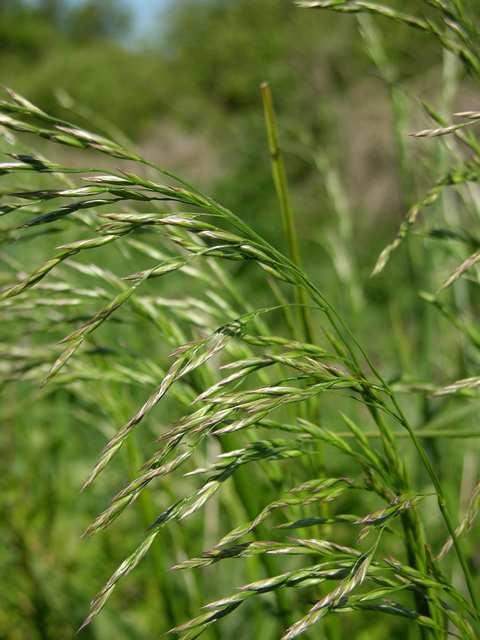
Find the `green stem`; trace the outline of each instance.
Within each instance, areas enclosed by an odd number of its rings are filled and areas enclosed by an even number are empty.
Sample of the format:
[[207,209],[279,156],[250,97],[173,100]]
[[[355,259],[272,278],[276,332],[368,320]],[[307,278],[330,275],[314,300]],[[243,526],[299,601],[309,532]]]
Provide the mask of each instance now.
[[440,481],[434,469],[428,456],[419,439],[407,421],[405,420],[404,425],[407,430],[414,445],[430,477],[436,492],[438,505],[453,543],[457,556],[463,571],[468,591],[474,608],[477,613],[476,618],[480,623],[480,610],[478,606],[472,575],[460,541],[456,533],[454,525],[446,503],[446,501]]
[[[435,439],[439,438],[450,439],[459,439],[480,438],[480,430],[473,431],[467,430],[463,431],[451,430],[422,430],[416,436],[422,439]],[[370,430],[362,432],[368,438],[382,438],[383,434],[379,431]],[[336,435],[342,438],[354,438],[355,436],[350,431],[335,431],[335,435]],[[410,439],[411,437],[408,432],[400,432],[394,431],[395,438],[406,439]]]
[[[281,212],[284,230],[288,245],[289,258],[296,267],[301,268],[301,258],[299,244],[289,194],[287,177],[282,153],[280,148],[277,121],[274,108],[272,92],[268,82],[263,82],[260,88],[263,103],[269,150],[271,155],[272,173]],[[307,301],[304,289],[300,286],[295,286],[295,300],[299,305],[305,340],[312,341],[312,329],[307,307],[305,306]]]

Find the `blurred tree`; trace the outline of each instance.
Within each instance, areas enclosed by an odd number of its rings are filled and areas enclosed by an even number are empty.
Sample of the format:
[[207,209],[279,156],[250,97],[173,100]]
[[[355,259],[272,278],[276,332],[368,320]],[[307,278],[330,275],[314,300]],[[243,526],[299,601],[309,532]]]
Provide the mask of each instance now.
[[7,53],[21,59],[30,60],[33,56],[36,58],[47,49],[49,43],[57,39],[58,35],[55,31],[53,23],[48,22],[38,9],[20,0],[6,0],[0,4],[0,54]]
[[260,4],[255,0],[241,0],[234,2],[215,0],[201,3],[187,0],[186,2],[172,4],[166,48],[170,52],[184,84],[194,91],[206,96],[214,95],[228,112],[257,103],[257,88],[267,72],[275,77],[269,79],[279,82],[283,81],[289,70],[277,63],[282,59],[289,44],[285,37],[292,14],[296,10],[290,2],[279,2],[275,0],[263,0]]
[[115,0],[88,0],[73,7],[69,12],[67,20],[67,29],[69,36],[75,41],[85,43],[83,42],[105,39],[123,38],[127,35],[131,27],[131,13],[122,3]]
[[[264,212],[275,212],[276,202],[271,176],[259,90],[262,81],[268,80],[273,88],[277,109],[284,127],[297,129],[292,136],[282,135],[283,141],[287,146],[304,130],[309,132],[309,138],[320,137],[325,144],[335,133],[335,129],[327,119],[317,97],[321,95],[326,102],[336,92],[352,83],[354,76],[362,76],[366,68],[365,57],[353,54],[355,21],[337,21],[333,27],[333,17],[323,13],[321,21],[314,21],[307,12],[299,11],[291,1],[264,0],[260,3],[255,0],[185,0],[170,3],[163,51],[175,73],[166,78],[167,93],[175,96],[175,115],[196,130],[200,126],[223,131],[220,149],[230,170],[216,184],[217,194],[248,219],[253,220],[266,235],[276,233],[277,226]],[[313,173],[307,162],[289,154],[288,165],[290,177],[297,187],[308,181]],[[339,58],[339,40],[346,43]],[[344,64],[346,55],[351,59]]]
[[0,15],[4,15],[7,11],[11,11],[19,8],[23,5],[22,4],[21,0],[4,0],[0,6]]
[[50,21],[58,25],[62,16],[66,10],[65,3],[61,0],[40,0],[38,4],[38,13],[45,18]]
[[160,112],[163,101],[159,86],[151,82],[151,78],[164,75],[163,55],[158,51],[154,54],[123,46],[123,41],[130,36],[131,14],[119,0],[89,0],[74,4],[65,0],[0,0],[0,67],[2,71],[0,81],[15,88],[54,113],[65,115],[56,98],[57,90],[65,90],[74,100],[83,112],[83,106],[93,115],[98,115],[98,124],[108,120],[131,135],[136,136],[151,119]]

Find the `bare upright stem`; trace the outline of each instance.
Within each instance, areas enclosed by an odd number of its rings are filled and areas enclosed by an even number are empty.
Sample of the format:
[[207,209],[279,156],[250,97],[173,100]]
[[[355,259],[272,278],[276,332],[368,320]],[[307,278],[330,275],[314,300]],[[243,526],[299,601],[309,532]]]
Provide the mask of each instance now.
[[[265,81],[260,87],[263,103],[268,142],[271,158],[273,178],[281,212],[284,230],[288,245],[289,258],[296,267],[301,268],[301,260],[300,251],[293,213],[290,200],[285,166],[279,143],[279,137],[276,117],[274,108],[272,92],[269,84]],[[300,309],[304,338],[312,343],[312,330],[308,310],[305,306],[307,302],[305,291],[301,286],[296,286],[295,291],[296,302],[301,305]]]

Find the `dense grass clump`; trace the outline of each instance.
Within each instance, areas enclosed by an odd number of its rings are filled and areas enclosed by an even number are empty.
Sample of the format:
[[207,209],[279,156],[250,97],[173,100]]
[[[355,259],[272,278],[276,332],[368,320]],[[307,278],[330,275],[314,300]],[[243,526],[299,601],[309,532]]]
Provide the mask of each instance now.
[[[461,444],[480,432],[459,426],[476,411],[480,336],[474,322],[478,299],[478,194],[474,187],[480,176],[480,144],[472,129],[480,116],[475,110],[457,114],[453,123],[427,106],[433,125],[414,135],[447,141],[438,154],[431,190],[418,199],[405,192],[409,211],[394,241],[381,253],[372,274],[383,277],[396,252],[407,251],[412,286],[431,284],[414,302],[422,339],[429,343],[418,359],[455,359],[445,370],[426,378],[426,362],[417,362],[400,327],[391,338],[405,368],[393,376],[352,328],[367,308],[347,243],[354,240],[338,179],[325,158],[316,157],[340,222],[340,233],[330,249],[339,262],[352,315],[335,309],[320,286],[303,269],[271,92],[267,83],[262,88],[268,145],[287,249],[283,254],[234,212],[170,172],[145,159],[121,143],[50,115],[13,91],[0,104],[2,205],[2,384],[13,417],[27,413],[30,431],[37,422],[66,421],[73,440],[80,430],[91,467],[82,480],[89,512],[103,503],[84,535],[111,540],[101,571],[118,559],[117,548],[126,555],[95,596],[81,628],[86,635],[103,622],[99,614],[120,582],[127,589],[133,570],[144,571],[143,591],[126,597],[142,607],[150,601],[152,608],[145,618],[145,637],[170,630],[176,637],[281,637],[288,640],[304,634],[335,639],[350,633],[378,637],[479,638],[478,558],[472,533],[479,505],[478,472],[465,481],[469,450]],[[357,14],[367,52],[390,88],[400,150],[404,151],[402,124],[403,96],[393,76],[374,17],[378,15],[432,36],[475,77],[480,73],[479,31],[466,6],[457,0],[428,2],[429,14],[411,15],[370,1],[299,1],[300,6]],[[56,629],[62,638],[64,621],[49,610],[48,587],[29,557],[24,532],[13,517],[10,527],[31,580],[39,584],[36,629]],[[437,311],[450,332],[447,340],[432,344],[430,314]],[[414,232],[427,207],[437,212],[440,226],[426,226],[415,245]],[[243,268],[265,286],[253,293],[238,276]],[[55,160],[58,144],[77,153],[69,163]],[[96,567],[87,563],[80,570],[96,583]],[[416,168],[401,166],[405,186]],[[71,473],[77,478],[85,471],[72,461]],[[132,614],[124,608],[126,636]],[[124,526],[129,535],[108,536]],[[62,482],[52,470],[51,485]]]

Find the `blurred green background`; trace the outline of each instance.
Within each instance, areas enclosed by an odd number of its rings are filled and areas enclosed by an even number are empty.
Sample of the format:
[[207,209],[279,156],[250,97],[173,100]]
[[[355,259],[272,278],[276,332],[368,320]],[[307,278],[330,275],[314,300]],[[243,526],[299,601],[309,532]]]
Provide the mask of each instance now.
[[[430,270],[411,266],[418,244],[396,256],[386,275],[371,281],[368,277],[378,253],[391,238],[407,209],[430,184],[445,160],[435,143],[410,141],[405,134],[428,123],[419,97],[441,113],[472,106],[474,91],[463,71],[425,36],[388,21],[360,24],[355,17],[300,11],[288,0],[178,0],[144,3],[89,0],[83,2],[2,0],[0,4],[0,82],[15,89],[48,111],[130,141],[146,156],[202,187],[249,222],[277,246],[284,246],[269,160],[259,90],[260,83],[268,79],[273,90],[305,266],[350,321],[391,380],[400,372],[439,381],[457,374],[458,360],[440,356],[431,346],[439,336],[450,344],[441,319],[433,319],[426,305],[419,305],[417,291],[431,288]],[[0,638],[11,640],[72,638],[99,584],[131,549],[127,533],[137,526],[133,518],[90,541],[80,541],[80,534],[112,493],[115,481],[79,497],[78,490],[102,443],[101,426],[94,437],[81,419],[82,406],[73,417],[66,391],[52,394],[50,403],[37,410],[27,402],[18,386],[2,409],[0,500]],[[151,565],[146,561],[114,596],[99,620],[81,636],[101,640],[154,638],[166,629],[156,613],[156,594]],[[261,275],[239,271],[236,275],[247,293],[256,291]],[[359,631],[355,638],[386,638],[382,621],[373,620],[367,635]],[[451,468],[439,445],[435,452],[446,474],[460,472]],[[426,12],[425,3],[411,0],[392,4]],[[454,96],[445,89],[445,73],[453,77]],[[26,402],[21,423],[12,405]],[[39,260],[30,247],[25,260],[34,265]],[[425,343],[425,323],[429,324],[430,345]],[[172,292],[181,285],[173,280],[169,285]]]

